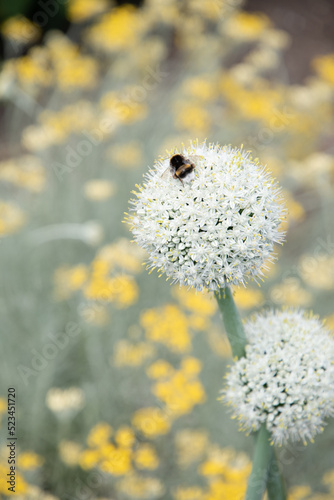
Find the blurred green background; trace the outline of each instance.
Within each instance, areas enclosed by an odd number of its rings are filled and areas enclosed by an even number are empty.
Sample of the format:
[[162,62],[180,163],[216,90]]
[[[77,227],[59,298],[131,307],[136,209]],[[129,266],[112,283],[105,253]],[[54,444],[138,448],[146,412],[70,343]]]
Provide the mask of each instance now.
[[[0,478],[0,493],[7,496],[7,388],[14,387],[17,393],[18,499],[141,499],[210,500],[243,498],[251,463],[252,439],[243,435],[218,398],[226,368],[231,362],[230,351],[215,303],[210,296],[173,286],[144,268],[145,254],[132,243],[128,227],[122,222],[135,186],[157,157],[195,138],[248,149],[280,180],[290,214],[284,228],[288,235],[261,287],[253,283],[234,292],[243,317],[264,307],[291,306],[309,308],[334,326],[334,232],[333,223],[334,145],[333,141],[334,53],[330,16],[333,9],[331,2],[320,1],[317,8],[297,2],[276,3],[271,9],[265,2],[231,0],[145,1],[138,7],[101,0],[71,0],[61,1],[1,3],[2,63],[0,77],[0,263],[0,304],[2,331],[0,411],[2,415]],[[277,450],[290,492],[289,500],[334,498],[333,422],[329,423],[322,434],[309,446],[292,444]]]

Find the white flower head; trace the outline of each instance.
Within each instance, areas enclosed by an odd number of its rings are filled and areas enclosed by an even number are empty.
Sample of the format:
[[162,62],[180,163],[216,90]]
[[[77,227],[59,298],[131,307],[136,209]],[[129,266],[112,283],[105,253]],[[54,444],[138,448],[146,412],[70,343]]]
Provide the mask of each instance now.
[[232,407],[234,417],[239,420],[242,430],[249,432],[258,430],[263,423],[272,435],[274,444],[281,444],[290,439],[294,441],[301,440],[305,443],[323,430],[325,417],[334,416],[334,338],[317,317],[298,310],[285,311],[273,311],[256,315],[246,322],[245,329],[248,343],[246,347],[246,357],[240,359],[234,363],[226,377],[227,385],[223,392],[223,400]]
[[154,168],[146,176],[146,181],[136,194],[137,199],[132,201],[134,208],[130,219],[132,232],[138,244],[148,251],[150,267],[157,268],[175,281],[201,290],[205,288],[215,292],[228,283],[238,284],[244,283],[248,277],[256,278],[263,275],[263,262],[272,256],[273,245],[282,241],[283,235],[279,228],[285,210],[280,202],[280,189],[265,169],[252,159],[247,152],[227,146],[222,146],[203,143],[194,143],[178,152],[186,158],[194,158],[195,169],[183,179],[174,178],[169,170],[171,154],[157,161]]

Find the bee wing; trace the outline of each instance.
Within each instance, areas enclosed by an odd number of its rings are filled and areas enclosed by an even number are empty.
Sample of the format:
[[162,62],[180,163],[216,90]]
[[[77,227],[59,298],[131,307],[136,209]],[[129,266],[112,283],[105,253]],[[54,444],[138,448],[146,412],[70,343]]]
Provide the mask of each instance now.
[[167,167],[166,169],[161,176],[161,178],[165,178],[163,179],[167,178],[168,175],[166,174],[170,173],[170,167]]

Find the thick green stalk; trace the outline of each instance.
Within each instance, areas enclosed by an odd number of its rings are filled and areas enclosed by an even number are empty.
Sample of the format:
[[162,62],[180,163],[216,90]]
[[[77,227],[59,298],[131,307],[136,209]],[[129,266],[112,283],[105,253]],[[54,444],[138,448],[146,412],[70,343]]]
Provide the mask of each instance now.
[[274,449],[272,460],[270,466],[268,478],[267,483],[267,488],[268,496],[269,500],[286,500],[287,496],[284,479],[282,475],[279,467],[277,457]]
[[246,496],[246,500],[262,500],[265,491],[267,486],[267,482],[269,475],[269,469],[274,457],[274,449],[270,444],[270,434],[263,424],[256,437],[256,441],[253,459],[252,471],[249,478]]
[[231,346],[233,357],[242,358],[245,354],[246,338],[242,322],[234,301],[230,287],[226,286],[220,293],[216,292],[215,295],[221,312],[223,317],[224,326]]
[[[249,480],[246,499],[249,500],[262,499],[266,487],[269,500],[287,500],[283,479],[280,472],[274,448],[270,444],[269,440],[270,436],[264,425],[256,435],[256,441],[254,459],[252,473]],[[246,354],[245,349],[247,341],[240,316],[236,307],[230,287],[226,286],[220,293],[216,292],[215,294],[223,319],[224,326],[231,346],[233,357],[241,358]]]

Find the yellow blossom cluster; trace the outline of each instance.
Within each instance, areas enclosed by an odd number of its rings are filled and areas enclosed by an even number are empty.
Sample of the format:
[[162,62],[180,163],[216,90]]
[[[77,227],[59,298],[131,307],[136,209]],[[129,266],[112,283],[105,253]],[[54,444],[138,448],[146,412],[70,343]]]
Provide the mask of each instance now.
[[143,32],[146,26],[145,18],[138,12],[134,6],[129,5],[125,5],[106,14],[88,31],[87,38],[92,45],[100,49],[107,51],[117,51],[129,49],[136,45],[140,40]]
[[147,340],[162,343],[167,346],[170,350],[180,353],[184,353],[189,351],[191,347],[191,338],[186,315],[175,305],[170,304],[161,308],[149,309],[143,312],[140,317],[140,324],[144,329]]
[[39,151],[53,145],[63,143],[70,133],[80,133],[84,130],[90,130],[92,122],[94,119],[94,110],[92,104],[84,100],[79,100],[72,104],[65,106],[59,111],[44,110],[39,116],[40,125],[29,125],[24,131],[22,138],[23,145],[30,151]]
[[[63,266],[55,271],[55,295],[58,300],[64,300],[68,298],[75,292],[81,290],[85,298],[91,301],[99,301],[103,304],[108,303],[113,303],[118,309],[127,308],[137,301],[138,295],[138,288],[135,280],[133,276],[134,273],[139,273],[142,269],[141,263],[144,254],[141,250],[131,246],[127,239],[123,238],[114,243],[100,248],[95,258],[91,263],[89,267],[83,264],[71,267]],[[89,310],[89,304],[87,306]]]
[[142,365],[144,361],[151,358],[155,353],[155,348],[151,343],[147,342],[140,342],[132,343],[126,340],[121,340],[115,344],[114,353],[113,358],[111,358],[111,365],[118,367],[127,366],[134,367]]
[[[15,473],[15,488],[16,498],[22,499],[27,498],[33,487],[28,484],[27,480],[24,476],[27,472],[35,471],[43,465],[44,459],[39,455],[32,451],[21,451],[17,450],[17,457]],[[6,478],[9,471],[8,460],[8,447],[4,447],[0,449],[0,476],[2,479],[0,482],[0,493],[4,495],[8,495],[8,484]]]
[[166,434],[170,430],[171,424],[171,420],[167,414],[167,413],[156,407],[145,407],[136,411],[133,416],[132,421],[132,425],[145,436],[149,438],[154,438],[157,436]]
[[[152,389],[153,394],[164,403],[166,413],[172,418],[177,418],[184,414],[190,413],[195,405],[203,403],[206,398],[204,389],[201,383],[196,377],[201,370],[202,364],[198,359],[191,357],[184,357],[179,370],[169,370],[165,375],[160,372],[157,377],[157,367],[154,365],[150,367],[148,373],[158,379]],[[159,367],[160,360],[157,361]]]
[[11,65],[14,69],[19,83],[24,86],[28,85],[33,86],[47,86],[56,83],[61,91],[69,92],[75,88],[88,89],[92,88],[96,82],[98,66],[95,60],[90,56],[82,54],[78,46],[72,42],[66,37],[60,33],[53,33],[48,39],[44,48],[32,48],[27,55],[22,57],[11,63]]
[[307,290],[303,287],[299,279],[294,277],[285,278],[283,282],[273,287],[270,291],[270,297],[274,304],[281,305],[289,305],[294,307],[303,306],[308,306],[311,302],[312,298],[312,294]]
[[314,255],[310,254],[306,254],[301,257],[299,263],[299,273],[304,282],[311,287],[318,289],[329,290],[334,290],[334,254],[328,254],[322,251],[323,252],[318,252]]
[[0,237],[17,231],[25,223],[26,217],[23,211],[16,205],[10,202],[0,201]]
[[41,31],[39,27],[34,23],[25,17],[21,15],[17,15],[9,18],[1,25],[0,30],[4,37],[8,38],[9,40],[13,42],[26,44],[34,42],[40,37]]
[[86,182],[84,186],[84,190],[86,198],[90,200],[97,201],[103,201],[109,198],[115,194],[116,188],[115,183],[104,179],[93,179]]
[[195,430],[183,429],[185,430],[178,431],[175,436],[175,444],[177,455],[177,461],[181,468],[185,468],[189,466],[195,462],[200,462],[206,454],[209,444],[209,438],[207,432],[203,430]]
[[121,169],[129,169],[138,168],[142,162],[143,154],[142,147],[139,141],[132,141],[122,144],[116,144],[107,149],[106,156],[108,160],[111,160],[112,164]]
[[125,477],[119,480],[116,484],[116,488],[119,493],[126,496],[135,499],[142,500],[160,498],[163,493],[164,493],[165,489],[162,483],[158,478],[145,475],[141,475],[135,472],[129,474]]
[[93,16],[101,13],[107,10],[109,6],[107,0],[69,0],[67,14],[69,19],[74,22],[80,22],[84,21]]
[[43,190],[45,186],[45,170],[39,158],[32,155],[25,155],[20,157],[7,160],[0,162],[0,182],[11,184],[28,190],[37,193]]
[[314,67],[321,78],[327,82],[332,86],[334,86],[334,54],[328,54],[328,55],[317,57],[313,60]]
[[83,469],[90,469],[96,467],[107,473],[116,476],[120,476],[139,470],[155,470],[159,464],[159,460],[153,447],[149,444],[136,441],[136,437],[132,428],[124,426],[119,428],[114,432],[111,426],[106,423],[98,423],[90,432],[87,441],[89,448],[81,452],[79,459],[79,463]]

